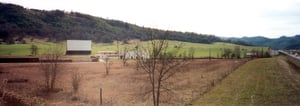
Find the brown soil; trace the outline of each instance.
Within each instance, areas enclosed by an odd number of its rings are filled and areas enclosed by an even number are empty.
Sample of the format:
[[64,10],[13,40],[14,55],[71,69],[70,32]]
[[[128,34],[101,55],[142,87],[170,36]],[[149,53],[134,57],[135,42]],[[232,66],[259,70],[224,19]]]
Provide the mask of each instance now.
[[[28,79],[28,81],[23,83],[7,83],[7,90],[18,95],[29,103],[31,103],[64,106],[83,105],[99,105],[99,89],[101,84],[103,92],[103,105],[126,106],[132,106],[151,105],[151,99],[149,93],[146,93],[148,88],[147,75],[142,72],[136,70],[133,61],[129,63],[129,66],[125,67],[118,61],[114,61],[109,75],[106,75],[104,63],[94,62],[63,63],[63,68],[57,82],[58,91],[49,94],[45,94],[42,89],[43,78],[42,73],[39,69],[39,63],[0,63],[0,69],[6,74],[0,74],[0,82],[4,79]],[[195,60],[185,67],[183,71],[177,74],[165,84],[171,89],[162,93],[162,105],[186,105],[193,99],[205,93],[222,79],[232,72],[237,67],[245,61],[241,60],[213,60],[211,61],[202,59],[204,60]],[[78,70],[83,77],[78,93],[76,94],[72,92],[71,79],[71,72],[74,67],[78,68]]]

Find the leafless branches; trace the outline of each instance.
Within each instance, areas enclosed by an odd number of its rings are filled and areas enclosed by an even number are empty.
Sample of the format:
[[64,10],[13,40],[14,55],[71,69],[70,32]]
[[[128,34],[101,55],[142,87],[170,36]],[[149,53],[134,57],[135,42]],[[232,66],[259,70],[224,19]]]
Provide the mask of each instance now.
[[122,56],[122,60],[123,66],[126,66],[127,64],[128,58],[129,60],[128,55],[128,48],[129,47],[125,46],[123,51],[122,54],[123,52]]
[[44,81],[45,89],[48,91],[46,92],[52,91],[54,90],[56,81],[59,74],[62,69],[62,65],[58,62],[62,60],[61,59],[63,55],[63,49],[61,47],[57,46],[52,46],[54,47],[50,47],[44,55],[42,55],[40,63],[40,69],[42,72],[44,77]]
[[104,58],[104,66],[105,64],[106,75],[109,75],[110,70],[112,63],[109,57],[105,57],[107,58]]
[[78,71],[78,68],[74,67],[71,69],[72,73],[72,77],[71,75],[72,81],[72,86],[74,93],[77,93],[80,87],[80,85],[82,78],[82,73],[81,75]]
[[38,53],[38,47],[36,45],[32,44],[30,50],[31,48],[31,55],[36,56]]
[[0,86],[0,91],[1,89],[0,95],[1,93],[0,98],[0,105],[3,105],[5,101],[4,102],[4,98],[6,93],[6,89],[7,81],[9,80],[6,79],[5,78]]
[[138,69],[142,70],[148,74],[148,79],[150,83],[153,102],[153,106],[159,106],[160,100],[160,96],[162,91],[166,91],[170,90],[164,88],[168,88],[164,86],[166,81],[180,71],[183,71],[183,67],[189,63],[187,62],[191,59],[190,58],[189,56],[193,56],[193,54],[186,55],[186,52],[184,52],[180,51],[182,47],[182,44],[181,44],[175,48],[171,49],[169,48],[169,44],[167,39],[168,33],[167,31],[164,35],[159,35],[159,34],[153,31],[149,31],[150,40],[147,48],[144,48],[144,51],[147,51],[149,54],[149,58],[137,58],[137,63]]

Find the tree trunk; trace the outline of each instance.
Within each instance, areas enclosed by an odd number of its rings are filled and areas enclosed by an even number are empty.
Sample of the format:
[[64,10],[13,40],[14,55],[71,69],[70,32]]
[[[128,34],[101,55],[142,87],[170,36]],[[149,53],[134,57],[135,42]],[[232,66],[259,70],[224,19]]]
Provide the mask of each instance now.
[[153,105],[156,106],[157,106],[156,101],[156,97],[155,93],[156,95],[155,90],[155,86],[154,77],[153,73],[154,73],[153,71],[151,76],[150,74],[150,78],[152,87],[152,94],[153,98],[152,96],[153,100]]
[[158,80],[158,84],[157,87],[158,85],[157,90],[157,96],[156,94],[157,98],[156,97],[157,101],[156,99],[157,105],[155,106],[159,106],[160,92],[161,80]]
[[54,72],[51,80],[51,84],[50,89],[53,90],[55,86],[56,76],[56,72]]
[[57,71],[57,63],[53,63],[55,64],[52,66],[52,76],[50,88],[52,91],[55,87],[55,83],[58,69]]

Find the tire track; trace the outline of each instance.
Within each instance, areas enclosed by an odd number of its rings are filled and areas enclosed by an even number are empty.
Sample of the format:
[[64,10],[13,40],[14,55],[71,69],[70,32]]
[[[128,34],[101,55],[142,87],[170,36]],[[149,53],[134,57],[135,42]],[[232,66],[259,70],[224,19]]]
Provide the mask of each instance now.
[[298,78],[296,78],[295,74],[298,74],[294,68],[292,68],[290,64],[289,64],[285,61],[281,59],[279,59],[278,61],[277,59],[277,64],[287,72],[281,71],[283,72],[281,72],[285,79],[289,81],[288,82],[293,86],[294,90],[295,88],[298,92],[300,89],[300,80],[299,82]]

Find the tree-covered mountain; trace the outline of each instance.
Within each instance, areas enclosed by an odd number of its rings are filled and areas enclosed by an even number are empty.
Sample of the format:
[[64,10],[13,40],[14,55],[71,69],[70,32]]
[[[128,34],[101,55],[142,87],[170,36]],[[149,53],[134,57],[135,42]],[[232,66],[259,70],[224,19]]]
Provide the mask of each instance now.
[[233,41],[239,40],[243,42],[247,43],[251,45],[260,46],[268,46],[274,49],[300,49],[300,35],[295,35],[297,36],[289,37],[283,36],[279,38],[273,39],[263,37],[259,36],[255,37],[250,37],[234,38],[230,38],[230,40],[235,40]]
[[[147,40],[147,31],[151,28],[146,28],[120,21],[104,19],[102,18],[76,12],[66,12],[58,10],[50,11],[32,9],[28,9],[18,5],[10,4],[0,3],[0,39],[7,41],[13,38],[33,37],[38,38],[47,38],[51,41],[60,41],[68,39],[89,39],[94,41],[92,42],[111,42],[114,40],[123,40],[136,39]],[[200,43],[210,43],[215,42],[222,41],[220,38],[213,35],[200,34],[184,32],[169,31],[169,39],[174,40],[191,42]],[[161,34],[165,33],[167,31],[155,29],[151,29]]]

